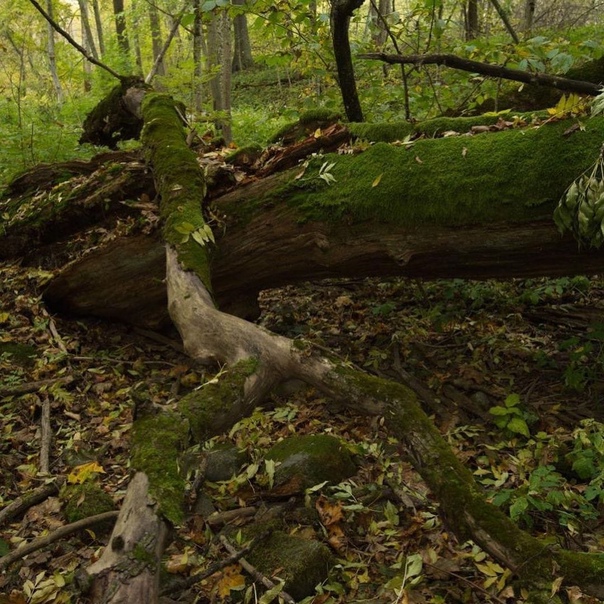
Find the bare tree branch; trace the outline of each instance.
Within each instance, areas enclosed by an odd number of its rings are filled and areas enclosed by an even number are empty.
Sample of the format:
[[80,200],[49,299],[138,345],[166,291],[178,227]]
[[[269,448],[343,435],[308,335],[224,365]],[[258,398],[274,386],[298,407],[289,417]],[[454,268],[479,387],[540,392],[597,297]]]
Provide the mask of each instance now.
[[413,64],[417,65],[436,64],[483,75],[517,81],[529,84],[547,86],[570,92],[595,96],[602,92],[602,85],[590,82],[577,80],[541,73],[533,73],[475,61],[450,54],[406,55],[396,55],[381,53],[368,53],[357,55],[364,59],[380,60],[392,64]]
[[77,42],[63,29],[57,24],[37,1],[38,0],[29,0],[32,5],[39,11],[52,27],[86,58],[89,62],[98,66],[105,70],[120,81],[122,81],[124,77],[94,57],[82,46]]

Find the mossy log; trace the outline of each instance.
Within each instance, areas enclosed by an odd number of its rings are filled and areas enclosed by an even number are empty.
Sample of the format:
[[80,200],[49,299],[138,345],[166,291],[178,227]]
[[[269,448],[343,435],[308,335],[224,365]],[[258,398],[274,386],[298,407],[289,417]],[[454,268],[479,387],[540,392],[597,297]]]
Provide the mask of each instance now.
[[[552,219],[553,209],[568,185],[597,159],[604,136],[604,119],[590,119],[583,129],[568,135],[569,121],[471,136],[421,139],[407,146],[378,143],[357,154],[326,156],[303,169],[297,168],[253,181],[211,201],[217,213],[226,217],[216,232],[218,243],[211,256],[213,292],[220,309],[242,316],[253,316],[257,291],[296,282],[332,277],[387,276],[397,275],[418,278],[501,278],[592,274],[604,271],[604,254],[598,250],[580,249],[571,237],[560,237]],[[158,239],[139,237],[114,240],[65,270],[48,288],[45,298],[54,310],[108,317],[157,327],[166,323],[163,252]],[[431,134],[469,129],[471,120],[434,120],[422,128]],[[351,126],[367,139],[378,138],[369,126]],[[320,177],[322,167],[330,164],[334,181],[328,183]],[[387,134],[396,133],[394,125]]]
[[[105,593],[104,602],[157,601],[157,570],[167,523],[178,523],[182,518],[184,482],[177,472],[179,454],[191,438],[200,442],[248,414],[275,385],[294,378],[309,383],[341,403],[364,413],[382,415],[392,434],[406,446],[415,465],[439,502],[444,520],[461,540],[472,539],[534,589],[549,593],[560,568],[566,585],[577,585],[590,595],[603,598],[604,554],[579,554],[551,548],[518,529],[501,511],[489,504],[469,471],[457,460],[408,387],[367,375],[316,353],[302,343],[269,333],[251,323],[215,309],[208,284],[209,270],[208,245],[181,235],[183,217],[198,229],[205,225],[200,208],[196,211],[192,202],[205,186],[202,171],[194,168],[182,135],[169,136],[170,154],[162,145],[166,128],[178,129],[177,115],[166,97],[152,97],[145,102],[148,124],[146,144],[161,197],[167,260],[167,285],[170,315],[181,334],[186,352],[202,362],[218,362],[229,368],[219,378],[179,402],[175,411],[139,408],[134,428],[133,466],[137,471],[128,494],[113,536],[101,559],[92,568],[95,602]],[[310,203],[318,193],[315,188],[284,181],[280,190],[290,194],[300,215],[312,211],[322,212],[327,222],[333,212],[339,220],[362,223],[368,209],[359,199],[340,198],[337,205],[327,203],[318,209]],[[426,207],[394,211],[388,220],[392,189],[386,186],[378,222],[392,225],[419,225],[432,214]],[[513,213],[503,203],[495,207],[485,191],[479,216],[511,220]],[[266,208],[276,204],[279,197],[274,194],[257,205]],[[372,190],[379,186],[370,171],[364,174]],[[169,160],[175,154],[184,165],[181,172]],[[384,148],[378,148],[374,161],[383,157]],[[543,211],[525,206],[524,213]],[[454,218],[448,212],[441,225]],[[333,191],[321,199],[333,200]],[[459,215],[464,212],[463,204],[457,207]],[[382,164],[383,176],[390,165]],[[292,188],[303,198],[291,194]],[[317,184],[314,176],[307,182]]]

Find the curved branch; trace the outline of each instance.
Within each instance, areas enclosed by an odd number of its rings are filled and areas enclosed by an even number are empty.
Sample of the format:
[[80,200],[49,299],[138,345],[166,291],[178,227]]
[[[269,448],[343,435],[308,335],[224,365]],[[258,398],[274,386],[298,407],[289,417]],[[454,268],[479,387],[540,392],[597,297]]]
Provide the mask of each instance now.
[[122,81],[124,77],[103,63],[93,56],[54,21],[50,16],[36,0],[29,0],[32,5],[37,9],[53,28],[62,36],[87,59],[90,63],[94,64],[103,69],[119,80]]
[[452,68],[497,78],[502,78],[534,85],[546,86],[569,92],[596,96],[602,92],[602,85],[589,82],[540,73],[531,73],[523,71],[471,60],[450,54],[404,55],[395,55],[383,53],[368,53],[357,55],[362,59],[379,60],[391,64],[412,64],[420,66],[428,64],[444,65]]

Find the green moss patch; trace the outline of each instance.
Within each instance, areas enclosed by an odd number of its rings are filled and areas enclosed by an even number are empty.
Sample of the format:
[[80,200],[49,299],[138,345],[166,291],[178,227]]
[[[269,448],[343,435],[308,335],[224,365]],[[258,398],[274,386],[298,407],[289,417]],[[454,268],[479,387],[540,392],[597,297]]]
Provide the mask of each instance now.
[[[304,220],[361,222],[369,220],[398,225],[415,226],[429,225],[460,226],[501,221],[520,222],[551,216],[557,202],[568,185],[597,158],[604,134],[604,119],[592,119],[586,124],[585,129],[570,136],[563,135],[571,123],[563,122],[525,130],[510,130],[467,137],[419,140],[408,148],[377,143],[359,155],[331,155],[315,160],[302,179],[288,184],[288,202],[298,209]],[[319,177],[321,167],[326,163],[334,164],[330,171],[336,182],[329,184]]]
[[275,487],[278,492],[284,494],[290,494],[302,492],[307,488],[326,481],[336,484],[356,473],[356,466],[350,454],[339,439],[329,435],[306,435],[302,436],[292,436],[281,441],[271,448],[265,458],[280,462],[275,473]]

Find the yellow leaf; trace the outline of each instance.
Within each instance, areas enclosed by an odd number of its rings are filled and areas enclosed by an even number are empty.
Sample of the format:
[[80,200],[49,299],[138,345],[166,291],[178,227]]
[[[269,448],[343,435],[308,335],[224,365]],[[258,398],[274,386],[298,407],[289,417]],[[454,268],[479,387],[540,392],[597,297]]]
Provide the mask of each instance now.
[[322,136],[322,133],[321,128],[317,128],[315,132],[314,133],[314,138],[318,138]]
[[241,589],[245,584],[245,579],[241,573],[239,565],[232,565],[223,569],[222,576],[217,585],[218,589],[218,595],[223,598],[229,596],[231,591]]
[[67,478],[68,482],[74,484],[81,484],[88,480],[96,473],[105,473],[102,467],[97,462],[93,461],[75,467]]
[[382,178],[383,174],[383,173],[376,177],[372,184],[372,187],[374,187],[378,186]]

